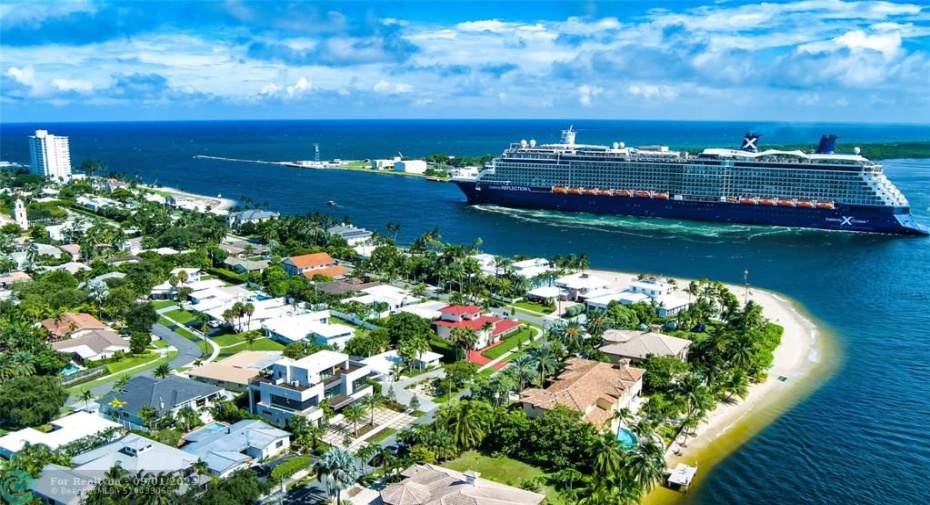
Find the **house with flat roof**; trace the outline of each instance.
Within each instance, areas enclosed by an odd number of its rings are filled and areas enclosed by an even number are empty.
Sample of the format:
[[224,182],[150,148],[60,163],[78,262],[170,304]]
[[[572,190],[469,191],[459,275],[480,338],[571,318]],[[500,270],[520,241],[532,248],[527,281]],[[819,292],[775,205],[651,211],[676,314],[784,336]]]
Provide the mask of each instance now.
[[480,478],[480,473],[473,471],[462,473],[431,464],[418,464],[405,469],[401,475],[405,478],[400,482],[389,485],[381,491],[381,502],[386,505],[530,505],[540,505],[545,499],[545,495],[509,486]]
[[258,376],[261,371],[267,368],[280,359],[283,354],[279,351],[242,351],[219,362],[211,362],[192,368],[186,372],[187,376],[194,380],[219,387],[231,391],[241,392],[247,390],[251,380]]
[[340,349],[344,348],[345,344],[354,336],[354,328],[342,324],[330,322],[331,314],[329,310],[292,315],[288,315],[263,321],[261,325],[266,336],[287,345],[294,342],[310,339],[321,345],[333,345]]
[[[396,350],[390,350],[379,354],[371,356],[362,360],[362,362],[371,368],[372,377],[376,378],[380,377],[385,378],[391,377],[395,366],[404,364],[404,360],[398,354]],[[414,360],[413,367],[419,370],[434,368],[439,366],[442,355],[431,351],[424,351]]]
[[202,427],[183,436],[181,450],[197,457],[206,463],[211,475],[223,478],[238,470],[248,468],[252,462],[274,457],[288,449],[290,445],[290,433],[269,425],[259,420],[242,420],[232,425],[224,425],[217,423]]
[[67,337],[78,337],[92,330],[103,330],[107,327],[92,315],[84,313],[65,312],[58,318],[49,318],[41,321],[41,325],[47,330],[50,338],[55,339],[61,339]]
[[581,413],[583,421],[593,424],[599,428],[605,428],[612,424],[613,414],[621,409],[630,408],[642,389],[642,378],[645,373],[643,369],[577,358],[568,358],[566,367],[554,378],[546,389],[530,388],[520,393],[520,401],[528,417],[533,418],[540,416],[560,404]]
[[408,290],[385,284],[380,284],[375,286],[362,289],[362,294],[345,300],[347,302],[356,301],[372,308],[381,306],[387,310],[381,312],[393,313],[403,306],[418,303],[420,299],[411,294]]
[[192,467],[198,460],[198,456],[144,437],[134,434],[129,434],[113,442],[72,458],[72,463],[76,465],[74,469],[77,473],[86,474],[90,472],[105,472],[118,464],[131,475],[140,471],[147,474],[167,473],[181,475],[188,475],[192,473]]
[[623,360],[629,360],[634,363],[644,361],[649,355],[660,356],[673,356],[683,361],[687,361],[687,354],[692,342],[689,340],[663,334],[633,330],[622,330],[612,329],[606,331],[602,336],[603,344],[598,348],[601,352],[608,356],[611,362],[616,364]]
[[372,372],[366,364],[349,360],[348,355],[333,351],[323,350],[298,360],[283,358],[272,365],[270,374],[254,379],[249,385],[249,403],[251,411],[277,426],[284,426],[291,417],[297,415],[306,417],[309,422],[319,423],[324,416],[320,403],[326,399],[335,410],[339,410],[362,397],[372,394],[373,388],[363,380]]
[[591,297],[607,293],[611,291],[611,284],[609,280],[601,278],[592,274],[583,272],[556,278],[555,285],[561,289],[564,299],[571,300],[585,299]]
[[139,375],[131,378],[124,391],[111,391],[98,401],[100,416],[117,422],[129,429],[141,431],[149,431],[140,415],[140,411],[146,406],[154,409],[158,418],[170,413],[175,414],[184,407],[190,407],[199,413],[202,421],[206,423],[213,421],[208,409],[220,400],[228,398],[229,394],[221,388],[176,375],[170,375],[163,380]]
[[406,305],[399,308],[398,311],[410,313],[422,318],[427,319],[432,321],[441,317],[442,315],[441,309],[445,308],[447,304],[441,301],[435,300],[430,300],[412,305]]
[[321,253],[309,254],[290,257],[283,260],[282,264],[289,276],[302,275],[310,279],[318,275],[340,278],[346,276],[346,269],[338,264],[328,253],[322,252]]
[[232,270],[242,274],[247,274],[254,271],[260,272],[269,266],[270,262],[266,260],[253,260],[243,259],[233,256],[229,256],[224,261],[224,265]]
[[256,224],[280,217],[280,213],[276,212],[256,209],[251,209],[238,212],[229,213],[226,217],[228,223],[230,227],[237,228],[246,223],[251,223]]
[[119,424],[85,411],[78,411],[50,422],[51,430],[46,432],[30,428],[25,428],[18,431],[9,433],[0,438],[0,456],[8,460],[23,448],[26,443],[33,445],[43,444],[53,451],[61,447],[85,437],[102,433],[108,430],[121,428]]
[[432,323],[438,336],[448,341],[451,337],[453,330],[457,328],[470,328],[479,336],[474,348],[481,349],[499,341],[506,335],[515,331],[520,327],[520,322],[512,320],[499,318],[494,316],[484,315],[481,307],[469,305],[451,305],[439,310],[441,316]]
[[355,227],[356,226],[350,224],[348,225],[340,225],[331,227],[326,230],[331,235],[339,236],[346,240],[351,247],[368,241],[372,238],[373,233],[367,229]]
[[97,484],[97,480],[88,474],[76,471],[66,466],[52,464],[48,464],[43,467],[39,477],[32,481],[30,490],[34,498],[43,504],[54,505],[80,505]]
[[675,291],[675,287],[662,278],[654,277],[646,277],[632,283],[621,291],[608,293],[593,297],[588,297],[585,301],[589,310],[596,310],[605,311],[611,302],[616,302],[623,305],[630,305],[638,303],[646,303],[654,305],[658,317],[669,317],[674,316],[690,307],[691,303],[688,298]]
[[59,352],[69,354],[77,361],[81,363],[88,361],[112,357],[116,352],[128,352],[130,348],[129,342],[113,331],[106,329],[94,329],[81,332],[80,336],[53,342],[50,347]]

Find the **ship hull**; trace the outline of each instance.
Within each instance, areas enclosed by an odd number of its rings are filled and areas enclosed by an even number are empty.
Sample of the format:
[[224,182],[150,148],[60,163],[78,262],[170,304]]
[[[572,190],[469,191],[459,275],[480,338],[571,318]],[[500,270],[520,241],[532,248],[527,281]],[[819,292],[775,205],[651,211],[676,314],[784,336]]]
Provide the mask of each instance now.
[[791,227],[920,236],[930,235],[930,230],[915,221],[907,208],[896,207],[846,206],[838,204],[835,209],[826,209],[771,206],[721,202],[712,202],[649,198],[569,194],[557,194],[545,189],[509,186],[492,186],[479,184],[474,181],[459,180],[455,182],[465,195],[469,204],[490,204],[504,207],[644,217],[653,217],[712,222]]

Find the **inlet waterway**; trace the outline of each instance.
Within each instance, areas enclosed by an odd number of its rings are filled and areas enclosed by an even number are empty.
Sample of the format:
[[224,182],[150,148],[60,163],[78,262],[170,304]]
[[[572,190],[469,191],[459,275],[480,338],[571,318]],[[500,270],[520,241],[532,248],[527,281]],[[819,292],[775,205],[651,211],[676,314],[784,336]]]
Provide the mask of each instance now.
[[[425,231],[440,228],[443,241],[471,242],[480,236],[483,250],[497,254],[552,255],[587,252],[593,267],[741,283],[748,268],[750,284],[786,294],[798,303],[818,326],[833,337],[819,358],[824,364],[820,377],[786,401],[766,407],[752,424],[740,427],[722,444],[695,490],[674,499],[690,503],[897,504],[930,502],[926,479],[930,462],[927,428],[930,420],[930,239],[585,215],[467,206],[455,185],[351,171],[305,170],[280,166],[193,158],[198,155],[273,161],[312,159],[312,143],[320,143],[323,159],[416,156],[439,152],[471,156],[499,152],[510,142],[531,138],[552,142],[566,121],[367,121],[309,122],[248,122],[3,124],[0,128],[0,160],[28,163],[27,134],[38,127],[71,137],[72,159],[99,158],[115,170],[189,191],[232,198],[245,195],[287,214],[323,212],[381,232],[388,221],[401,224],[399,240],[406,243]],[[846,143],[930,139],[929,126],[630,122],[576,122],[580,141],[598,143],[625,141],[630,145],[667,143],[675,147],[732,147],[748,128],[763,132],[763,144],[815,143],[821,133],[838,133]],[[930,225],[930,161],[900,160],[886,163],[886,173],[910,201],[918,221]]]

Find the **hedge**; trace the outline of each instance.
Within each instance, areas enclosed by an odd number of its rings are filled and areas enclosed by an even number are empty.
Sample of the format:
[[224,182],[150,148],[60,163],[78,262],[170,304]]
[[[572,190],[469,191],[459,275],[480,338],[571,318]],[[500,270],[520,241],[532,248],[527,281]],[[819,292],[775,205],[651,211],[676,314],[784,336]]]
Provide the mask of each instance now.
[[234,284],[241,284],[246,283],[248,279],[246,275],[241,274],[223,269],[211,267],[204,269],[210,274],[217,276],[222,280]]
[[278,482],[282,479],[285,479],[290,477],[299,471],[309,468],[310,459],[309,456],[298,456],[274,468],[270,474],[272,482]]

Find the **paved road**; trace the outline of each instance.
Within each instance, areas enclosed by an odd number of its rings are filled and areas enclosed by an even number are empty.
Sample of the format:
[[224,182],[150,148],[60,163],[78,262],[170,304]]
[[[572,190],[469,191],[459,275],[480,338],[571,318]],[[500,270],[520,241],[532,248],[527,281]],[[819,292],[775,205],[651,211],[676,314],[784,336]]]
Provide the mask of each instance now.
[[170,363],[170,368],[175,369],[180,368],[188,365],[201,357],[202,351],[198,344],[193,341],[188,339],[183,336],[160,324],[155,324],[152,329],[152,333],[160,338],[164,341],[178,349],[178,354]]

